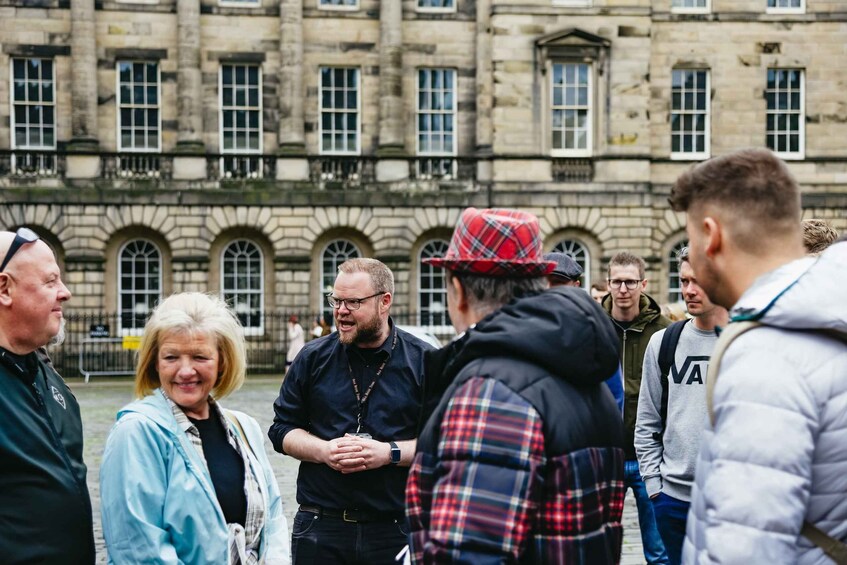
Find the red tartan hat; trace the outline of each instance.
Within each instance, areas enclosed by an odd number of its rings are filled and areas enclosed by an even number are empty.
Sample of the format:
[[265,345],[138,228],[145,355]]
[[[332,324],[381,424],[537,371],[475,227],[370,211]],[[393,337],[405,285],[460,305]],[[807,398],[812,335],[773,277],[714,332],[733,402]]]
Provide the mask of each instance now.
[[457,273],[475,274],[493,277],[516,278],[539,277],[550,273],[556,266],[556,261],[545,261],[542,257],[542,249],[538,219],[533,214],[507,209],[485,209],[467,208],[463,212],[457,224],[445,257],[424,259],[424,263],[437,267],[442,267]]

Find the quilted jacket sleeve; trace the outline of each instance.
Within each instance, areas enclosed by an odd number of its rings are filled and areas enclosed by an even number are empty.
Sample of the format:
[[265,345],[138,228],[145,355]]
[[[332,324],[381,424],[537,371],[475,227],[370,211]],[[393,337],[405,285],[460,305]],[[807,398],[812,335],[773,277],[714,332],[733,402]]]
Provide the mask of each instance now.
[[737,339],[724,357],[713,400],[715,423],[712,433],[707,432],[702,443],[684,558],[686,563],[733,564],[766,563],[770,565],[797,563],[798,538],[809,501],[815,440],[819,427],[818,404],[807,373],[810,360],[786,343],[775,329],[761,328]]
[[441,459],[440,477],[433,489],[430,527],[424,545],[423,563],[465,563],[479,565],[498,563],[518,563],[527,541],[541,486],[539,468],[545,464],[542,427],[538,413],[524,400],[505,386],[492,379],[473,378],[456,391],[443,420],[439,452]]

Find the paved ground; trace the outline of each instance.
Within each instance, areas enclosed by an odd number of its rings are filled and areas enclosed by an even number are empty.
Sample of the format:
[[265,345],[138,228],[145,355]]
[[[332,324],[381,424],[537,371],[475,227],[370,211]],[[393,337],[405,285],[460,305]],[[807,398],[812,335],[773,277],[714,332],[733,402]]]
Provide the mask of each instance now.
[[[88,482],[94,507],[95,534],[98,551],[98,563],[106,563],[99,509],[99,490],[98,475],[104,444],[118,409],[132,400],[132,382],[125,379],[108,380],[102,377],[86,385],[80,382],[71,382],[71,386],[81,406],[85,433],[85,460],[89,467]],[[254,417],[264,429],[268,428],[272,420],[272,404],[278,393],[279,380],[270,378],[252,378],[241,390],[223,401],[225,407],[240,410]],[[279,484],[287,517],[291,525],[296,507],[295,497],[297,462],[292,459],[275,453],[266,437],[266,447]],[[621,565],[634,565],[644,563],[634,501],[629,495],[624,512],[625,535]]]

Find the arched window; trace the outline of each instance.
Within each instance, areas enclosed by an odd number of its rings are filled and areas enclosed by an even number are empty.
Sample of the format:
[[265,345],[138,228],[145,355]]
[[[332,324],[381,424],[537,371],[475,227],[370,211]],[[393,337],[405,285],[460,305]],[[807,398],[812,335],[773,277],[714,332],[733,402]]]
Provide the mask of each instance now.
[[162,281],[161,253],[154,243],[143,239],[135,239],[126,243],[119,251],[118,272],[118,296],[119,326],[123,334],[138,335],[142,332],[148,316],[161,297]]
[[678,257],[681,250],[688,245],[688,240],[682,240],[671,248],[668,255],[668,271],[669,275],[668,282],[668,300],[671,303],[683,300],[682,295],[679,270],[679,261]]
[[331,241],[325,248],[321,257],[321,265],[319,298],[321,311],[326,314],[332,315],[332,310],[326,302],[325,295],[332,291],[338,271],[338,267],[348,259],[357,258],[361,257],[361,252],[351,241],[338,239]]
[[582,289],[590,289],[590,266],[590,256],[587,247],[577,240],[569,239],[561,241],[553,247],[553,252],[558,252],[570,255],[583,269],[583,275],[580,280]]
[[447,309],[445,270],[441,268],[437,268],[423,263],[424,259],[445,256],[448,246],[448,242],[443,240],[433,240],[426,243],[421,249],[419,261],[419,277],[418,292],[419,302],[419,326],[450,326],[450,321]]
[[258,246],[249,240],[235,240],[225,247],[222,254],[221,267],[221,281],[222,297],[234,310],[246,332],[251,335],[262,335],[264,326],[263,311],[264,300],[263,279],[263,260],[262,253]]

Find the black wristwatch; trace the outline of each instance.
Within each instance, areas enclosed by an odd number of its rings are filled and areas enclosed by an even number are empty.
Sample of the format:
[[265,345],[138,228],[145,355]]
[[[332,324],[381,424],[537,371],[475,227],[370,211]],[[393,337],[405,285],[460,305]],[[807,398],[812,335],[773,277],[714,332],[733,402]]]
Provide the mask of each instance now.
[[393,441],[389,441],[390,449],[390,464],[394,465],[398,465],[401,460],[401,451],[397,444]]

